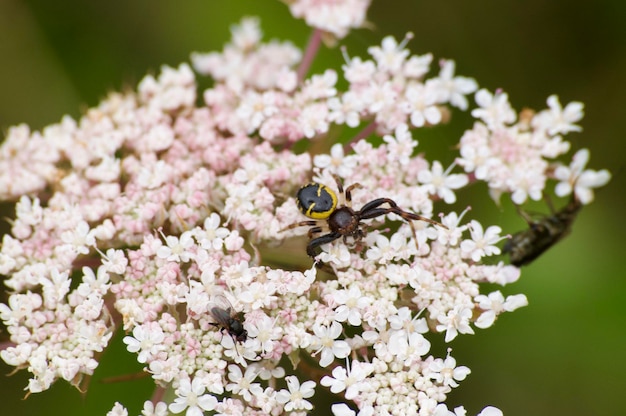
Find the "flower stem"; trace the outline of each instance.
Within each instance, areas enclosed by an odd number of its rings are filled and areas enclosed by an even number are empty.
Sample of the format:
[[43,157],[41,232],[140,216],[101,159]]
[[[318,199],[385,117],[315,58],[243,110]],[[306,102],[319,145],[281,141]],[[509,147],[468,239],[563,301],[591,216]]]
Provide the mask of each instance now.
[[307,74],[312,62],[318,51],[321,43],[322,35],[322,31],[318,29],[314,29],[310,38],[304,55],[300,65],[297,72],[298,80],[299,85],[303,81]]

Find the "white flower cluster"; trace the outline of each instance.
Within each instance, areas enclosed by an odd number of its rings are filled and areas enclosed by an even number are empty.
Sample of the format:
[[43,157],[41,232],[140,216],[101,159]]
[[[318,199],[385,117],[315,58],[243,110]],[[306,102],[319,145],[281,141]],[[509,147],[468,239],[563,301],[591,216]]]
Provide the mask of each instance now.
[[571,144],[563,139],[563,135],[573,131],[582,130],[575,123],[583,118],[583,103],[572,102],[563,109],[556,95],[550,96],[547,101],[549,108],[536,114],[529,111],[521,114],[519,121],[510,105],[506,93],[498,92],[494,95],[483,89],[476,93],[476,101],[480,107],[472,111],[472,115],[478,119],[472,130],[468,130],[461,139],[460,156],[457,161],[468,172],[472,172],[476,179],[487,182],[492,196],[497,201],[502,193],[510,193],[514,203],[519,205],[524,203],[529,198],[536,201],[543,198],[547,179],[559,180],[556,190],[558,197],[572,194],[572,188],[576,188],[575,197],[583,204],[589,204],[593,199],[593,188],[604,186],[610,178],[608,171],[583,171],[589,157],[588,153],[577,153],[569,170],[558,162],[551,165],[549,161],[567,152]]
[[[205,106],[196,106],[195,76],[188,65],[164,69],[158,77],[146,76],[135,93],[113,94],[78,121],[67,118],[39,133],[22,126],[11,129],[0,150],[0,198],[18,200],[11,235],[4,235],[0,252],[0,270],[11,293],[7,304],[0,304],[0,317],[9,330],[12,345],[0,352],[3,361],[32,373],[29,393],[44,391],[59,377],[77,385],[97,367],[96,355],[106,347],[116,327],[126,330],[125,344],[160,388],[170,388],[175,398],[168,403],[146,403],[143,415],[200,414],[304,414],[313,409],[320,384],[339,398],[331,408],[334,415],[376,415],[465,416],[462,406],[450,411],[444,403],[448,394],[471,373],[450,354],[433,350],[431,340],[440,336],[447,344],[460,335],[492,326],[500,314],[527,305],[524,294],[508,295],[484,283],[503,287],[518,280],[521,271],[499,258],[503,230],[446,208],[463,197],[458,191],[479,180],[487,183],[495,200],[507,192],[516,204],[542,197],[548,180],[558,181],[555,192],[585,205],[593,200],[593,189],[608,182],[610,173],[585,169],[590,152],[579,150],[568,167],[555,160],[570,149],[562,136],[579,128],[583,105],[574,102],[562,108],[555,96],[548,99],[549,110],[516,116],[504,92],[476,91],[475,125],[462,136],[452,164],[430,159],[418,152],[413,130],[448,122],[452,107],[465,111],[471,106],[467,96],[479,89],[475,80],[455,75],[454,61],[442,60],[437,75],[429,76],[432,55],[414,56],[392,37],[369,49],[369,59],[347,58],[342,72],[347,88],[340,92],[339,74],[331,69],[305,79],[302,53],[289,43],[262,43],[258,20],[247,19],[233,29],[233,40],[219,53],[192,55],[197,72],[213,76],[216,84],[204,92]],[[322,245],[315,260],[306,257],[306,240],[327,232],[328,223],[305,220],[292,195],[311,180],[333,190],[336,177],[351,189],[351,201],[339,193],[339,205],[351,204],[355,212],[376,199],[402,210],[375,211],[358,225],[360,232]],[[362,23],[369,0],[290,1],[291,12],[338,38]],[[329,154],[296,153],[294,142],[332,140],[331,125],[364,128],[346,144],[328,142]],[[441,226],[398,214],[411,212],[430,219],[438,211]],[[499,416],[501,411],[487,406],[480,416]],[[127,414],[118,403],[109,415]],[[342,9],[353,13],[342,19]]]

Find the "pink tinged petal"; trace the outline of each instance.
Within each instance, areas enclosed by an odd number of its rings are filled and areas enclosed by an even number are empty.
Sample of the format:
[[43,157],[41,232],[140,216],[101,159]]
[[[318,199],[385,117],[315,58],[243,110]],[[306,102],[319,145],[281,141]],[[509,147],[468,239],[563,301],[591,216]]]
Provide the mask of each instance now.
[[503,412],[497,408],[491,406],[487,406],[476,416],[503,416]]
[[189,408],[185,414],[185,416],[203,416],[203,412],[200,408],[196,406],[193,406]]
[[335,341],[333,348],[334,355],[338,358],[344,358],[348,356],[351,351],[350,347],[348,343],[344,341]]
[[300,387],[300,391],[303,398],[309,398],[313,396],[315,392],[314,389],[316,385],[317,384],[313,381],[305,381]]
[[329,376],[325,376],[321,379],[320,384],[326,387],[330,387],[331,393],[339,393],[345,389],[345,383],[343,382],[347,377],[346,370],[340,367],[336,367],[343,371],[344,375],[339,376],[334,369],[333,371],[333,375],[335,378]]
[[587,164],[590,158],[590,153],[588,149],[584,148],[576,152],[572,159],[571,169],[578,172],[582,171]]
[[291,395],[290,394],[288,391],[283,389],[276,393],[276,401],[279,403],[285,404],[286,403],[289,401]]
[[600,187],[606,185],[611,178],[610,172],[606,170],[596,171],[589,170],[582,172],[577,181],[577,185],[589,188],[593,188]]
[[433,106],[426,108],[423,113],[426,120],[432,125],[440,123],[442,119],[442,115],[440,111],[437,107]]
[[501,227],[497,226],[491,226],[489,227],[488,227],[485,233],[484,238],[487,242],[494,243],[498,241],[499,241],[500,237],[499,235],[502,231]]
[[446,186],[447,186],[452,189],[458,189],[462,187],[463,187],[469,183],[469,179],[467,175],[463,174],[452,174],[447,177],[445,182]]
[[347,400],[351,400],[355,398],[359,395],[359,388],[358,384],[354,384],[350,386],[349,386],[347,390],[346,389],[345,397]]
[[517,205],[522,205],[526,200],[528,196],[527,192],[524,190],[518,189],[514,191],[514,192],[511,196],[512,201]]
[[416,127],[420,127],[424,126],[426,120],[425,116],[426,115],[421,112],[416,111],[412,113],[411,112],[410,120],[412,125]]
[[496,313],[492,310],[488,310],[479,316],[475,323],[475,326],[479,328],[484,329],[489,327],[492,326],[495,321],[496,315]]
[[555,194],[560,197],[562,197],[568,195],[572,193],[572,187],[569,182],[560,182],[556,185],[555,190]]
[[582,173],[578,178],[575,187],[575,195],[582,204],[588,204],[593,201],[594,194],[592,189],[606,185],[611,177],[610,173],[606,170],[599,171],[599,172],[588,170]]
[[176,398],[174,402],[169,404],[169,410],[174,413],[176,414],[181,413],[184,409],[188,408],[185,400],[180,398]]
[[409,344],[412,351],[415,354],[422,356],[429,352],[431,345],[429,341],[424,337],[420,334],[414,333],[409,337]]
[[465,379],[471,372],[471,371],[468,367],[464,366],[460,366],[453,369],[453,376],[455,380],[461,381]]
[[321,352],[319,365],[322,367],[326,367],[332,363],[334,359],[335,358],[333,353],[330,349],[326,348],[324,348]]
[[578,201],[584,205],[586,205],[593,201],[594,197],[594,194],[592,190],[588,188],[580,187],[576,187],[575,190],[575,194]]
[[202,408],[202,409],[206,411],[210,410],[214,410],[218,403],[218,401],[215,397],[211,395],[206,394],[198,398],[198,406]]
[[517,295],[512,295],[507,297],[504,305],[504,309],[509,312],[513,311],[521,307],[524,307],[528,305],[528,301],[527,297],[523,294],[519,294]]
[[331,406],[331,410],[334,416],[355,416],[356,412],[350,409],[347,405],[343,403],[338,403],[340,404],[334,404]]
[[448,188],[440,188],[438,191],[438,196],[442,198],[446,204],[452,204],[456,202],[456,197],[455,193]]

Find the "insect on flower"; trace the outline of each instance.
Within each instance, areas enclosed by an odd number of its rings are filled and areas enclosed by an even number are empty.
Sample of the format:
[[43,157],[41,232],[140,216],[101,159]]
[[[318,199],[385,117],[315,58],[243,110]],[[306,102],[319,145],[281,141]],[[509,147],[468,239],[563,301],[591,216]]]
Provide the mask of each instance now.
[[301,187],[297,193],[296,202],[299,210],[311,220],[298,222],[287,227],[282,231],[302,226],[309,226],[308,236],[310,240],[306,249],[308,255],[313,258],[318,254],[317,248],[342,237],[345,243],[350,236],[356,241],[360,240],[366,235],[362,227],[362,221],[392,213],[397,215],[408,222],[415,235],[416,231],[411,221],[415,220],[424,221],[447,229],[443,224],[416,214],[402,210],[391,198],[377,198],[367,203],[359,210],[355,210],[351,207],[352,191],[362,185],[355,183],[344,189],[339,177],[334,176],[339,193],[343,198],[338,206],[338,198],[336,193],[326,185],[313,182]]
[[232,306],[226,297],[222,295],[216,295],[209,305],[208,310],[211,316],[216,321],[210,324],[220,328],[221,334],[225,331],[228,333],[235,343],[239,342],[244,343],[248,338],[247,330],[245,330],[243,324]]
[[571,231],[571,227],[582,205],[574,196],[569,203],[561,210],[548,216],[545,216],[538,221],[534,221],[528,217],[528,215],[522,212],[522,215],[529,225],[528,229],[519,232],[513,235],[506,243],[503,248],[503,253],[509,253],[511,265],[512,264],[518,267],[529,264],[564,237]]

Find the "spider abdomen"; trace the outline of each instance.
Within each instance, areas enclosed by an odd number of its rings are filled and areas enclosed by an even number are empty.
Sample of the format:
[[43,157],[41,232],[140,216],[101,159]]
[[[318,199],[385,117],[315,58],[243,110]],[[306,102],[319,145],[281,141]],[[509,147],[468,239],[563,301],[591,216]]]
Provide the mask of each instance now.
[[310,183],[300,188],[297,194],[296,201],[298,208],[306,217],[317,219],[327,219],[334,211],[337,204],[337,196],[331,189],[324,185],[315,183]]

